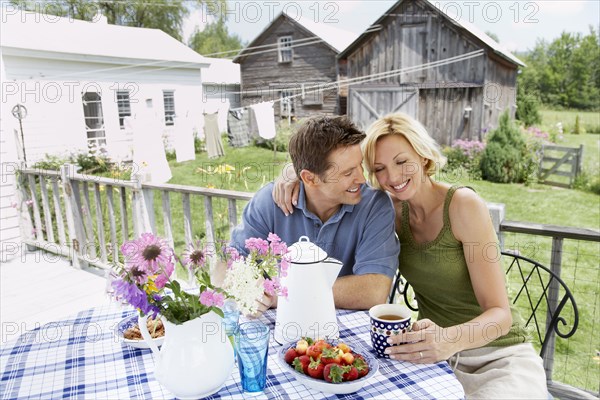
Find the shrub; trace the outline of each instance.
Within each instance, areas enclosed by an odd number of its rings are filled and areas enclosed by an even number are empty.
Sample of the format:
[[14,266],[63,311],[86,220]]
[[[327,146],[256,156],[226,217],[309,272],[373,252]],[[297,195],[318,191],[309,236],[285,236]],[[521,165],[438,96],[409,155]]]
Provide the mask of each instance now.
[[442,151],[448,160],[445,169],[446,171],[459,172],[462,170],[466,171],[471,179],[481,179],[481,171],[480,166],[481,156],[485,147],[485,143],[475,140],[467,140],[457,139],[452,145],[452,147],[447,147]]
[[509,118],[508,110],[500,116],[498,127],[489,134],[486,147],[482,155],[481,164],[482,177],[486,180],[502,183],[526,182],[530,179],[531,171],[535,166],[533,155],[529,154],[526,141],[521,131]]
[[539,102],[536,96],[530,93],[526,93],[522,90],[518,90],[517,101],[516,119],[524,123],[526,127],[541,123],[541,116],[539,112]]

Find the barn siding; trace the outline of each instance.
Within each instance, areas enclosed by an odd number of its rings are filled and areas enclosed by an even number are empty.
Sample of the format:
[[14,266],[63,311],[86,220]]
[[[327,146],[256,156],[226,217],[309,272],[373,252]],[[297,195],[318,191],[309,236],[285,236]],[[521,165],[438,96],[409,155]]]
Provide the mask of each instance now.
[[[398,3],[379,23],[380,29],[366,38],[348,53],[342,61],[346,61],[348,74],[350,78],[391,71],[462,55],[484,49],[484,54],[475,58],[424,70],[398,74],[357,86],[404,87],[414,87],[419,89],[418,118],[441,144],[450,144],[458,138],[482,139],[486,131],[496,126],[499,115],[507,108],[514,117],[516,98],[516,86],[517,66],[498,56],[473,34],[457,26],[431,5],[421,0],[407,0]],[[471,111],[465,119],[465,112],[469,107]],[[380,100],[373,99],[375,105]]]
[[[336,57],[337,53],[324,43],[317,43],[293,48],[293,59],[291,63],[278,63],[278,51],[273,51],[245,56],[240,60],[241,70],[242,106],[247,106],[260,101],[277,100],[280,96],[281,89],[293,89],[299,94],[303,83],[306,88],[333,82],[337,80]],[[301,28],[284,15],[279,21],[275,21],[263,39],[253,43],[253,46],[270,45],[276,45],[278,37],[290,35],[294,41],[315,36]],[[337,114],[337,88],[324,91],[323,105],[305,105],[300,97],[294,99],[295,116],[300,118],[315,114]],[[279,101],[274,106],[275,116],[280,116]]]

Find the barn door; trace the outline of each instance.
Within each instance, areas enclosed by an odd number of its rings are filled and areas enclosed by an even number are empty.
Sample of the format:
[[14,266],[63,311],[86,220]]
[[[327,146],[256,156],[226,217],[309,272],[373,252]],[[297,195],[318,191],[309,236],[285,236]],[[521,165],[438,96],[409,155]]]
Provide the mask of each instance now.
[[360,128],[365,129],[378,118],[387,114],[397,112],[403,112],[417,119],[418,91],[416,88],[397,87],[371,87],[359,86],[357,87],[350,87],[348,99],[348,115],[352,121],[356,123]]

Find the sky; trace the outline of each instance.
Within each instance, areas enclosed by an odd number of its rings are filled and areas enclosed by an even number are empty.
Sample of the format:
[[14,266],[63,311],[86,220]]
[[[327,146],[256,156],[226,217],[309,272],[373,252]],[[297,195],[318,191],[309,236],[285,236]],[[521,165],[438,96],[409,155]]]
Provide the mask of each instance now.
[[[578,0],[560,1],[554,0],[532,1],[501,0],[493,1],[477,1],[473,0],[453,1],[430,0],[451,15],[470,22],[483,31],[495,33],[504,47],[512,51],[525,51],[533,48],[538,38],[549,42],[558,37],[563,31],[587,35],[591,24],[598,33],[600,22],[600,0]],[[357,34],[361,33],[391,7],[397,1],[371,0],[354,0],[318,1],[314,0],[294,1],[255,1],[249,0],[237,1],[229,0],[228,26],[230,33],[237,34],[248,44],[284,9],[291,17],[296,15],[316,22],[330,24],[335,27]],[[189,37],[196,25],[203,26],[206,21],[224,11],[212,8],[207,12],[194,12],[184,25],[184,38]]]

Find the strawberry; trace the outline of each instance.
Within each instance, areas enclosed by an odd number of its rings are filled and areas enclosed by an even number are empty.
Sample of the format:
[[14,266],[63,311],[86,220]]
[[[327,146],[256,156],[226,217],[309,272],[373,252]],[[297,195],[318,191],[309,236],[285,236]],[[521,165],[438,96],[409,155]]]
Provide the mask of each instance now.
[[357,368],[353,366],[349,365],[344,367],[343,367],[345,371],[343,375],[343,381],[350,381],[358,379],[359,375]]
[[344,368],[347,368],[334,363],[325,365],[323,375],[323,376],[326,381],[330,383],[339,383],[343,381]]
[[308,347],[308,343],[306,340],[302,339],[297,341],[296,346],[295,348],[298,355],[303,355],[305,354]]
[[310,363],[308,367],[308,375],[312,377],[313,378],[319,379],[323,379],[323,373],[325,366],[323,363],[321,363],[320,359],[316,359],[316,360],[311,357],[310,359]]
[[346,344],[341,342],[339,343],[338,343],[336,347],[341,350],[345,353],[349,353],[351,350],[349,346]]
[[308,375],[308,367],[310,363],[310,359],[309,357],[305,355],[301,355],[301,356],[295,358],[292,364],[297,372],[304,373],[302,374]]
[[325,364],[335,363],[336,364],[341,364],[342,357],[341,356],[340,351],[336,348],[324,348],[321,354],[321,361]]
[[355,359],[352,365],[355,367],[358,373],[358,377],[361,378],[366,375],[367,375],[369,371],[369,367],[363,357],[358,354],[355,354]]
[[312,345],[307,348],[306,355],[310,357],[315,359],[320,358],[321,354],[321,348],[317,346],[313,345]]
[[320,340],[315,341],[313,345],[320,349],[321,352],[324,348],[331,348],[332,346],[331,344],[326,341],[322,339],[318,339]]
[[296,348],[289,348],[286,352],[284,356],[284,359],[286,363],[291,365],[296,357],[298,357],[298,355],[295,349]]
[[341,357],[342,359],[342,363],[345,365],[352,365],[354,361],[355,358],[353,354],[349,352],[345,352]]

